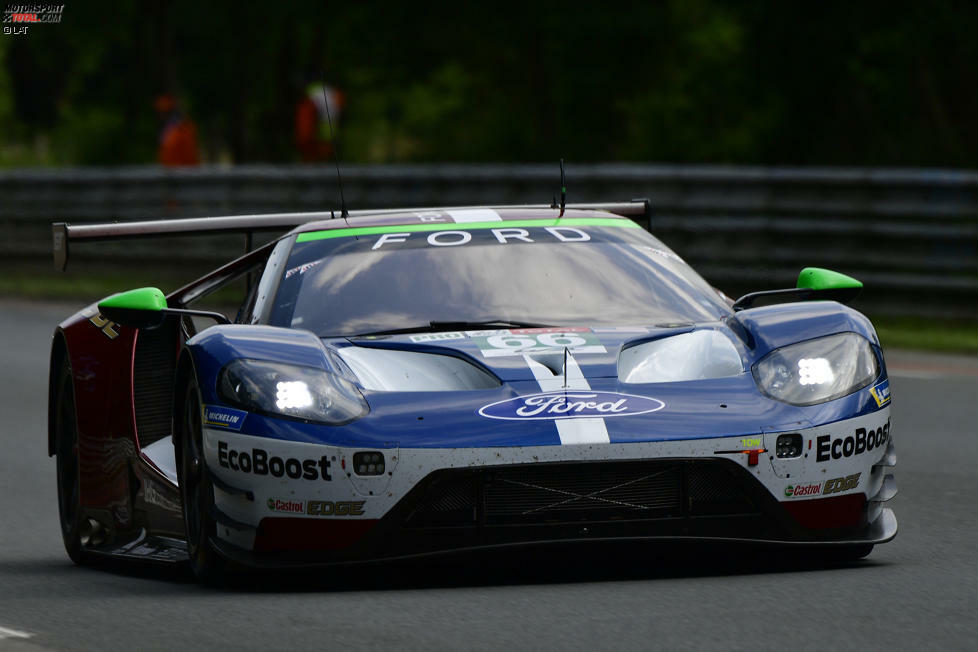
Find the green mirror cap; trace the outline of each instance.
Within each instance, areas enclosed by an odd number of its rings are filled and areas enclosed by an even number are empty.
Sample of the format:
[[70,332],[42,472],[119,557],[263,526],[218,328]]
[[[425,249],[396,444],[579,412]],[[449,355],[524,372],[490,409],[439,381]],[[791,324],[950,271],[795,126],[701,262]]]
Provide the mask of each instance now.
[[167,309],[166,298],[161,290],[151,287],[144,287],[115,294],[105,299],[98,304],[100,310],[117,308],[116,309],[138,310],[158,312]]
[[151,329],[156,327],[163,323],[167,315],[167,303],[164,295],[158,288],[146,287],[116,294],[109,297],[99,303],[98,308],[101,314],[106,318],[122,326]]
[[811,267],[806,267],[799,274],[796,287],[814,290],[855,289],[862,288],[864,284],[856,279],[843,274],[826,269]]

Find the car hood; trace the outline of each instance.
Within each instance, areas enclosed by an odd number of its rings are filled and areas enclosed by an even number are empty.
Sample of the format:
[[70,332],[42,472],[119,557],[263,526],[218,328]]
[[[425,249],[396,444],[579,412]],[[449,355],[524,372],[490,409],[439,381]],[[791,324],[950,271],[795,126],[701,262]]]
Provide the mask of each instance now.
[[[309,331],[257,325],[228,325],[209,328],[187,343],[193,353],[205,403],[221,404],[215,390],[219,371],[231,359],[248,358],[317,367],[358,381],[370,412],[345,426],[325,426],[250,413],[241,431],[289,440],[355,446],[438,448],[553,445],[602,441],[613,444],[646,441],[690,440],[786,431],[831,423],[880,409],[872,395],[872,386],[819,405],[799,407],[772,400],[760,392],[751,373],[752,365],[773,349],[807,339],[845,331],[861,332],[879,350],[875,333],[863,315],[831,301],[750,309],[718,322],[697,325],[593,327],[546,329],[495,329],[345,338],[318,338]],[[597,423],[601,438],[574,440],[574,430],[592,430]],[[878,382],[886,382],[885,366]]]
[[[565,431],[573,430],[568,421],[586,422],[587,429],[598,428],[608,443],[619,443],[740,436],[803,428],[844,418],[875,407],[866,392],[818,406],[800,408],[769,399],[758,391],[749,367],[757,356],[729,324],[715,323],[692,326],[552,329],[507,329],[382,336],[326,341],[351,367],[362,383],[371,414],[346,428],[358,443],[423,447],[515,446],[569,443]],[[664,374],[654,382],[629,382],[627,358],[632,351],[640,363],[653,357],[652,376]],[[726,365],[715,366],[718,351],[725,351]],[[426,368],[426,358],[439,369]],[[424,384],[441,383],[437,389]]]
[[[416,361],[422,365],[428,360],[435,364],[445,356],[457,359],[506,383],[538,380],[541,374],[540,364],[556,376],[565,372],[565,357],[571,360],[569,367],[576,368],[587,379],[618,378],[621,351],[650,342],[678,342],[677,336],[689,335],[698,328],[692,325],[668,327],[599,327],[494,329],[361,337],[344,340],[327,340],[360,377],[383,372],[388,361],[393,368]],[[699,327],[700,332],[721,333],[729,330],[720,323]],[[424,390],[423,386],[411,387],[409,382],[400,387],[396,380],[390,379],[392,384],[384,389]],[[723,339],[732,350],[738,347],[732,335]],[[738,371],[745,369],[742,362]]]

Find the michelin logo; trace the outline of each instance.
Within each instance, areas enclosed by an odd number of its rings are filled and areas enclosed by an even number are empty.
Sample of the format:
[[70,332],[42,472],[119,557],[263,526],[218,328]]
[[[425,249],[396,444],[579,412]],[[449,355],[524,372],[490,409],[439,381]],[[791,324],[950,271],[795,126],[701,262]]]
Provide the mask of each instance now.
[[890,392],[888,379],[870,389],[870,392],[876,402],[878,407],[881,407],[890,401]]
[[213,426],[225,429],[240,431],[247,413],[247,412],[230,408],[205,405],[203,409],[203,421],[204,425]]

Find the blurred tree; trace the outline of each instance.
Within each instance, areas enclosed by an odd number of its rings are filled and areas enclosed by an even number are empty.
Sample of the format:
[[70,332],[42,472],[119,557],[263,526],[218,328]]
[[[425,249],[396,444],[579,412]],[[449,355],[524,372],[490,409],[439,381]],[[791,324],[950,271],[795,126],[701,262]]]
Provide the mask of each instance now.
[[328,82],[345,92],[347,103],[337,137],[348,162],[438,161],[645,160],[684,162],[953,166],[978,167],[978,39],[978,4],[943,0],[926,3],[788,3],[775,1],[671,0],[578,6],[552,2],[513,4],[460,3],[422,10],[410,3],[288,2],[272,8],[258,2],[150,0],[67,5],[61,25],[38,25],[26,36],[5,35],[0,45],[0,165],[152,163],[159,135],[152,100],[163,91],[175,94],[199,127],[205,162],[296,161],[292,112],[304,88],[324,71]]

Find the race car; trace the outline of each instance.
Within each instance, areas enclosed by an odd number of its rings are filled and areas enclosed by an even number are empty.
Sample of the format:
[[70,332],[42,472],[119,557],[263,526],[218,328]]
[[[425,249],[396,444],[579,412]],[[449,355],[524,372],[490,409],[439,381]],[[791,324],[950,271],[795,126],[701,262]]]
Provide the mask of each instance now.
[[[278,231],[272,240],[173,293],[143,287],[109,297],[60,323],[54,333],[50,362],[49,453],[57,457],[59,509],[65,548],[76,563],[104,556],[189,564],[200,579],[213,582],[237,567],[284,568],[410,557],[451,551],[601,540],[724,540],[795,546],[857,560],[896,535],[898,523],[885,503],[896,494],[888,376],[879,340],[868,318],[843,304],[860,292],[860,282],[831,270],[804,268],[795,288],[752,293],[732,302],[638,222],[649,220],[648,200],[603,204],[439,208],[217,217],[94,225],[53,224],[56,265],[66,266],[70,242],[197,233]],[[254,279],[235,317],[193,308],[202,297],[243,276]]]

